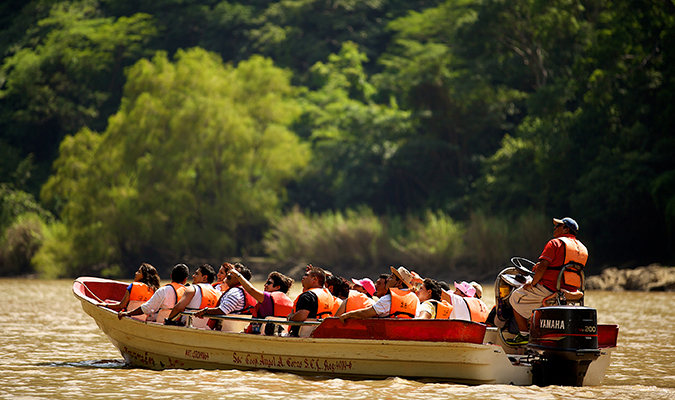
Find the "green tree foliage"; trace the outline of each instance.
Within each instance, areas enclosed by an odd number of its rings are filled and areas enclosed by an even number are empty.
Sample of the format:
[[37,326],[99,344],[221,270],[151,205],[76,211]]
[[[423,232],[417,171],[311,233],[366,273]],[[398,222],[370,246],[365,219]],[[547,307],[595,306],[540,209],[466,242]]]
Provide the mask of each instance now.
[[376,90],[364,72],[363,64],[367,59],[354,43],[346,42],[338,54],[331,55],[327,63],[317,63],[312,69],[312,83],[318,90],[306,92],[304,97],[305,111],[300,129],[308,131],[308,139],[312,142],[314,153],[313,162],[295,192],[307,197],[296,196],[291,199],[310,209],[321,210],[336,208],[345,208],[360,204],[368,204],[380,211],[385,210],[390,202],[385,191],[386,184],[391,173],[391,159],[395,156],[401,145],[413,132],[409,113],[398,108],[396,104],[378,104],[373,100],[377,95]]
[[37,184],[44,183],[49,166],[55,157],[59,142],[66,134],[75,132],[84,126],[104,126],[104,120],[111,113],[103,108],[116,103],[123,83],[122,79],[123,67],[131,60],[137,59],[143,52],[143,45],[155,32],[150,16],[143,14],[115,19],[103,16],[93,1],[57,3],[47,16],[27,31],[26,36],[8,57],[4,58],[0,71],[0,126],[4,131],[2,136],[7,145],[16,149],[17,158],[22,159],[33,153],[38,167]]
[[[527,198],[528,188],[538,199],[537,206],[553,214],[571,214],[583,222],[581,232],[602,263],[629,264],[638,260],[664,259],[673,255],[675,240],[666,227],[670,227],[668,205],[672,200],[672,191],[665,188],[675,166],[672,157],[673,152],[672,119],[663,117],[672,110],[673,78],[672,54],[667,50],[674,41],[675,7],[671,2],[579,2],[566,9],[575,10],[566,17],[570,25],[574,20],[568,16],[575,13],[576,23],[568,32],[569,40],[542,42],[543,54],[556,61],[550,64],[547,86],[536,89],[528,98],[530,114],[518,127],[515,134],[517,139],[504,142],[505,147],[490,160],[485,182],[490,189],[485,197],[491,201],[494,210],[513,210],[512,198]],[[541,38],[555,38],[561,34],[554,23],[540,31]],[[649,256],[635,254],[636,247]],[[511,151],[514,143],[520,143],[517,151]],[[512,184],[507,190],[503,185],[506,181]]]
[[0,187],[0,276],[27,275],[34,272],[31,263],[32,259],[40,247],[47,224],[53,222],[53,216],[35,201],[34,197],[30,194],[19,190],[13,189],[10,185],[2,183]]
[[219,57],[200,49],[177,52],[175,62],[170,62],[165,53],[160,53],[151,60],[142,60],[127,71],[128,78],[120,111],[112,117],[105,132],[101,134],[85,129],[63,142],[55,167],[57,171],[43,189],[44,199],[63,201],[62,219],[66,222],[75,253],[81,256],[74,265],[81,267],[95,264],[101,260],[127,262],[149,252],[161,255],[168,263],[186,256],[220,259],[255,244],[254,238],[243,236],[241,232],[259,231],[275,213],[283,196],[283,184],[308,162],[309,151],[288,128],[300,111],[288,72],[277,68],[267,59],[255,57],[234,67],[223,64]]
[[523,94],[517,89],[490,82],[489,77],[476,73],[482,62],[463,57],[467,40],[462,34],[469,27],[482,22],[477,11],[479,3],[471,0],[445,2],[438,7],[419,12],[414,12],[393,22],[389,26],[396,34],[390,50],[378,60],[385,68],[384,72],[375,78],[376,85],[382,92],[395,94],[403,108],[411,110],[419,133],[401,148],[395,161],[397,173],[390,178],[389,191],[405,198],[399,209],[444,208],[458,215],[465,215],[466,207],[463,201],[480,170],[480,161],[498,148],[499,141],[505,130],[512,129],[522,106]]

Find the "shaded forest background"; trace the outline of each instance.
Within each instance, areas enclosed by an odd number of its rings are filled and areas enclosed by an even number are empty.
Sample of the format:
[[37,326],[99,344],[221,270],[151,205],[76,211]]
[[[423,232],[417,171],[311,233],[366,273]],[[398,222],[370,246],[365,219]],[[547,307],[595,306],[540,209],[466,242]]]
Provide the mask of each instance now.
[[675,58],[675,3],[671,0],[251,0],[243,2],[210,0],[77,0],[2,1],[0,20],[0,276],[37,275],[48,279],[86,274],[129,278],[142,261],[156,265],[165,279],[176,262],[219,264],[235,258],[264,269],[291,271],[309,262],[348,276],[374,276],[399,263],[424,275],[447,279],[491,279],[515,254],[535,259],[551,233],[551,217],[573,216],[580,224],[579,238],[590,248],[589,274],[608,266],[626,267],[675,261]]

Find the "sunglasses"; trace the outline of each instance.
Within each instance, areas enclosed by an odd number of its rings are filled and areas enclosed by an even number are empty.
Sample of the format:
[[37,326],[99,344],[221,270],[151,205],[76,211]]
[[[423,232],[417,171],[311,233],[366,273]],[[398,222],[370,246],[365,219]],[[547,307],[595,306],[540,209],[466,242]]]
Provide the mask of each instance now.
[[274,283],[274,282],[270,280],[269,279],[266,283],[265,281],[265,285],[272,285],[273,287]]

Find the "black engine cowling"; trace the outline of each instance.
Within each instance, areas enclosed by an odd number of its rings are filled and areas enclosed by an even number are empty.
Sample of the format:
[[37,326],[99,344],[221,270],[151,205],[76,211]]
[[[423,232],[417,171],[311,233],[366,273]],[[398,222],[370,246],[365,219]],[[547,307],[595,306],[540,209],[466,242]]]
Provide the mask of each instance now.
[[588,307],[554,306],[536,309],[533,313],[531,323],[528,347],[538,353],[540,357],[533,365],[533,379],[535,384],[543,386],[551,384],[573,386],[582,386],[589,364],[600,356],[598,345],[597,320],[597,310]]

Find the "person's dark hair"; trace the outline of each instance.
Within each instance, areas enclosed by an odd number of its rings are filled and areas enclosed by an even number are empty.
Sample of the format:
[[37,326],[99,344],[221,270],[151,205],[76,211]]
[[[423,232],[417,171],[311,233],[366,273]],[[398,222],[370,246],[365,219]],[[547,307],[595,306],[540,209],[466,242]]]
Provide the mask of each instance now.
[[332,286],[333,288],[332,292],[333,296],[340,297],[345,297],[345,298],[349,296],[349,282],[345,278],[334,275],[330,275],[326,280],[325,286],[328,287]]
[[382,273],[384,274],[382,274],[378,277],[378,281],[380,279],[384,279],[385,281],[389,278],[390,274]]
[[250,270],[245,266],[241,263],[238,262],[234,264],[234,268],[247,280],[250,281],[252,276],[252,274]]
[[142,272],[143,276],[142,282],[149,286],[154,292],[159,288],[160,282],[160,278],[157,271],[153,265],[146,263],[142,263],[140,267],[140,271]]
[[278,286],[280,287],[279,291],[287,294],[294,282],[293,278],[288,277],[277,271],[272,271],[268,276],[268,280],[271,279],[273,283],[273,286]]
[[200,271],[202,275],[206,275],[207,277],[207,281],[210,285],[211,284],[215,281],[216,274],[213,268],[210,264],[203,264],[199,266],[197,270]]
[[444,281],[438,281],[436,282],[443,290],[448,291],[450,290],[450,287],[448,283]]
[[323,287],[325,285],[326,279],[326,275],[323,269],[319,267],[311,266],[307,273],[310,276],[317,278],[317,281],[319,285]]
[[171,278],[173,282],[182,283],[186,280],[189,274],[189,268],[184,264],[176,264],[172,270],[171,274]]
[[430,278],[426,278],[423,282],[424,288],[431,291],[431,299],[438,301],[441,301],[442,290],[439,284],[434,280]]

